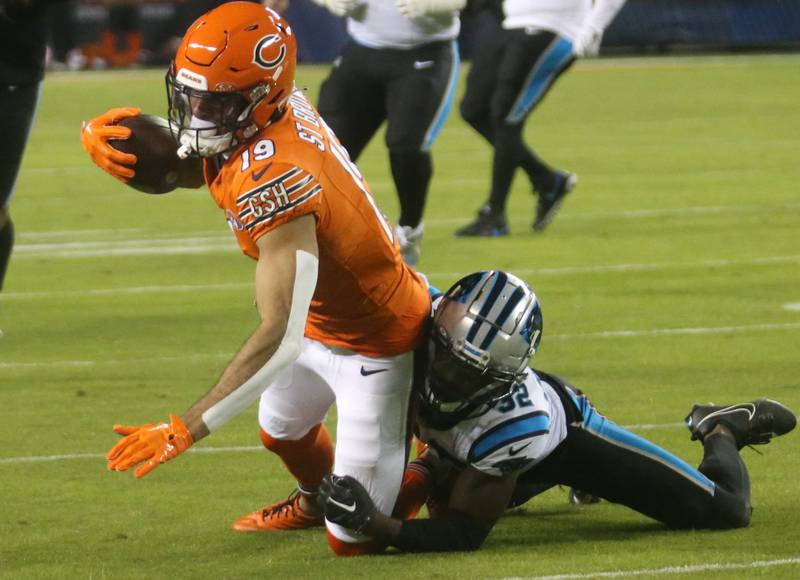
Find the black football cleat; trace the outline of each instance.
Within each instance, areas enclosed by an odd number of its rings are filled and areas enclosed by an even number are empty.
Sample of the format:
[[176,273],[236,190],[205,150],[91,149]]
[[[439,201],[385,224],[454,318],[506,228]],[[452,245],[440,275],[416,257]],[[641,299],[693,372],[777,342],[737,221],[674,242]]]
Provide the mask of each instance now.
[[508,235],[509,230],[505,216],[503,212],[494,212],[487,203],[480,209],[476,218],[473,222],[457,230],[454,234],[458,237],[498,237]]
[[751,402],[727,406],[707,405],[694,405],[690,413],[685,420],[694,440],[700,439],[701,443],[717,424],[724,424],[733,434],[739,449],[749,445],[768,443],[772,437],[783,435],[795,428],[797,420],[793,412],[781,403],[768,399],[759,399]]
[[559,209],[566,195],[572,191],[577,183],[577,175],[568,172],[556,171],[553,187],[547,191],[542,191],[538,193],[537,211],[535,219],[532,226],[535,231],[543,231],[552,220]]

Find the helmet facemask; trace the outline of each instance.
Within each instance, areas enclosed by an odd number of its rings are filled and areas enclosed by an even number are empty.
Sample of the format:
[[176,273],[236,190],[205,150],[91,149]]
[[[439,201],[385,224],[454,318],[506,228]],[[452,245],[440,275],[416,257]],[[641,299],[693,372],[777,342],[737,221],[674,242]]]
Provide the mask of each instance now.
[[226,2],[199,17],[188,29],[181,42],[166,78],[170,125],[176,138],[180,143],[179,155],[209,157],[231,152],[256,136],[258,132],[280,118],[294,87],[297,48],[296,39],[288,23],[275,12],[259,3],[243,2]]
[[460,280],[444,295],[435,312],[432,332],[429,341],[429,363],[424,384],[420,391],[420,414],[423,422],[434,429],[446,430],[463,420],[479,416],[491,409],[498,400],[509,394],[513,387],[525,379],[530,361],[537,349],[541,338],[542,318],[537,298],[522,280],[505,272],[487,271],[473,274]]
[[440,333],[435,332],[429,344],[429,365],[421,395],[424,420],[434,429],[448,429],[463,420],[480,416],[493,407],[496,402],[507,395],[516,383],[524,379],[526,372],[513,373],[491,368],[488,364],[488,358],[482,361],[464,355],[464,345],[454,341],[449,341]]
[[262,101],[269,91],[269,86],[259,85],[248,90],[237,92],[216,92],[193,88],[175,80],[174,67],[171,67],[166,77],[170,127],[176,139],[181,145],[178,153],[182,158],[191,155],[202,157],[211,157],[230,151],[252,136],[259,129],[252,123],[251,114],[254,108]]

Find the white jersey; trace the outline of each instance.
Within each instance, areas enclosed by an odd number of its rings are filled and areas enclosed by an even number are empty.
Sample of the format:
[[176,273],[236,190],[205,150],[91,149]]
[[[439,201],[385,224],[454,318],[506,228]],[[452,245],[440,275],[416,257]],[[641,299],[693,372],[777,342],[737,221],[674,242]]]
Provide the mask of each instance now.
[[462,466],[469,465],[488,475],[497,476],[526,471],[546,458],[567,436],[566,415],[560,399],[552,387],[530,370],[524,382],[515,386],[513,391],[486,413],[478,417],[463,421],[448,431],[439,431],[420,425],[420,436],[443,458]]
[[409,19],[400,14],[393,0],[365,0],[364,4],[351,16],[347,18],[347,28],[350,35],[357,43],[372,48],[386,48],[405,49],[412,48],[428,43],[455,39],[459,35],[460,23],[457,11],[433,14],[413,19]]
[[565,37],[573,43],[585,23],[590,19],[600,31],[604,30],[624,4],[624,0],[576,0],[503,0],[503,11],[505,16],[503,27],[507,29],[522,28],[532,28],[550,31]]

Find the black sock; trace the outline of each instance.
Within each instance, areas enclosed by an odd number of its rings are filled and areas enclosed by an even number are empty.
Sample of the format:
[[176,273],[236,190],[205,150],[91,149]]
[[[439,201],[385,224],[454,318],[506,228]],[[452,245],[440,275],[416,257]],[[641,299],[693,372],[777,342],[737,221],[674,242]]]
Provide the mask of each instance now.
[[489,204],[493,212],[504,212],[514,175],[520,161],[519,156],[521,149],[521,125],[509,125],[500,123],[496,128],[494,134],[494,151],[492,169],[492,181],[489,199]]
[[10,216],[8,216],[6,222],[0,230],[0,290],[2,290],[3,284],[7,267],[13,246],[14,238],[14,228]]
[[[530,181],[533,188],[539,191],[545,191],[551,189],[554,183],[554,171],[525,144],[521,137],[522,126],[519,125],[519,137],[514,138],[512,133],[511,139],[518,141],[517,150],[515,155],[519,166],[524,170]],[[469,120],[470,125],[490,143],[494,146],[495,131],[492,122],[488,118],[473,119]],[[505,179],[501,177],[502,180],[498,181],[496,185],[493,183],[494,201],[490,201],[490,206],[498,211],[504,210],[507,191],[504,196],[502,192],[505,185]],[[499,170],[507,174],[507,168],[503,167]]]
[[553,187],[555,179],[553,170],[528,147],[522,141],[520,144],[521,149],[520,154],[520,165],[527,175],[534,189],[540,192],[547,191]]
[[417,227],[422,219],[430,180],[432,176],[432,163],[430,153],[417,151],[390,151],[390,158],[391,168],[398,194],[400,206],[400,215],[398,222],[401,226]]
[[704,438],[704,458],[698,469],[716,484],[717,489],[714,498],[715,514],[710,526],[724,528],[746,526],[749,521],[752,510],[750,499],[750,483],[748,471],[740,455],[734,439],[724,434],[717,434]]

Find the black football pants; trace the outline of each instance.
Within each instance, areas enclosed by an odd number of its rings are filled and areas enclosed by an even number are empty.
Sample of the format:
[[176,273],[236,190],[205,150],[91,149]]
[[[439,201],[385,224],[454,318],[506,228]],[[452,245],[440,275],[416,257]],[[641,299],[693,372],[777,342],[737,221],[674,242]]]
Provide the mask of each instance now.
[[432,171],[430,150],[450,110],[454,96],[459,63],[455,42],[445,40],[406,50],[369,48],[353,42],[346,46],[321,87],[317,109],[353,159],[357,159],[383,122],[387,122],[385,141],[390,154],[390,164],[400,203],[400,224],[415,227],[421,221]]
[[2,289],[4,279],[13,244],[13,226],[7,207],[11,200],[37,103],[39,92],[39,82],[15,85],[0,85],[0,109],[8,113],[0,116],[0,162],[0,289]]
[[523,140],[522,135],[524,124],[529,115],[542,100],[556,81],[575,61],[571,42],[549,31],[524,29],[499,30],[477,49],[467,80],[466,92],[460,104],[460,111],[463,118],[494,147],[492,177],[489,202],[493,210],[503,212],[516,168],[521,167],[526,173],[537,191],[548,191],[556,180],[553,171]]
[[[553,485],[570,486],[612,502],[622,504],[675,528],[734,528],[748,525],[752,509],[750,503],[750,484],[748,472],[733,440],[723,435],[708,437],[704,444],[704,457],[699,469],[695,469],[679,458],[645,439],[626,430],[599,414],[584,395],[568,394],[577,412],[568,428],[568,435],[555,451],[542,462],[521,476],[519,481],[520,493],[528,486],[532,494]],[[518,495],[515,499],[518,505],[522,498]]]

